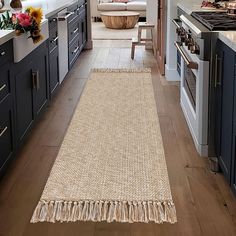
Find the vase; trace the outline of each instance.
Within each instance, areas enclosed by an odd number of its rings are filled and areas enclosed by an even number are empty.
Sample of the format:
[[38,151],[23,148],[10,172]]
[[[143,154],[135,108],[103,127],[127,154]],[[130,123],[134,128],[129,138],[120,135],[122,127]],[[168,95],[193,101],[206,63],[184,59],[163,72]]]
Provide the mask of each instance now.
[[10,7],[14,10],[12,11],[18,12],[22,10],[22,5],[21,0],[11,0],[10,5]]

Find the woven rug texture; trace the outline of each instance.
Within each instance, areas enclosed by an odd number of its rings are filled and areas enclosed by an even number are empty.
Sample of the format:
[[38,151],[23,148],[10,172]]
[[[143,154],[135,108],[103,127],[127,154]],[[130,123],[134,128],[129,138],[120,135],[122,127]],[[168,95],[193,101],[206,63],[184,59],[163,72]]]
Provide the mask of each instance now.
[[172,199],[161,133],[152,84],[151,73],[150,69],[93,69],[74,114],[55,162],[41,197],[31,219],[31,223],[42,222],[62,222],[91,221],[98,222],[102,221],[111,222],[150,222],[161,223],[166,222],[173,223],[177,221],[175,206]]

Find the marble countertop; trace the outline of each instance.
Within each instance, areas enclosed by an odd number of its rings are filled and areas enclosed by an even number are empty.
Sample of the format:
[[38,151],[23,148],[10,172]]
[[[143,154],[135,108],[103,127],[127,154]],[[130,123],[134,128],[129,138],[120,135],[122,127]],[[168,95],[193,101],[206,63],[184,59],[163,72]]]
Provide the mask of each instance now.
[[8,41],[13,38],[15,34],[14,31],[15,30],[0,30],[0,45]]
[[212,9],[207,8],[209,9],[207,9],[201,8],[201,2],[203,1],[195,0],[186,0],[182,1],[180,0],[177,4],[178,7],[188,14],[190,14],[194,11],[201,11],[214,12],[219,11],[217,12],[222,12],[223,10],[223,12],[226,10]]
[[[34,7],[40,7],[43,9],[44,17],[47,18],[55,14],[59,11],[67,7],[75,2],[78,2],[75,0],[27,0],[22,2],[23,3],[23,7],[33,6]],[[13,30],[0,30],[0,45],[8,41],[14,37],[14,35],[15,35]],[[8,3],[6,3],[5,7],[8,8]]]
[[218,37],[218,38],[233,50],[236,52],[236,31],[220,31]]

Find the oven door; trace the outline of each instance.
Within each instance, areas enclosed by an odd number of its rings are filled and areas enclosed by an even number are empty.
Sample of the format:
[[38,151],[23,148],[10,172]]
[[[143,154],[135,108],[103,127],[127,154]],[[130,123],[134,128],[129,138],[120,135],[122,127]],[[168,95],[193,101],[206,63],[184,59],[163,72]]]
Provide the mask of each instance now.
[[200,60],[197,55],[190,53],[187,47],[183,46],[179,43],[174,43],[177,49],[181,56],[181,79],[180,92],[181,106],[185,117],[189,127],[191,133],[194,140],[195,145],[198,152],[201,156],[208,156],[208,98],[209,76],[209,62]]
[[[182,40],[180,38],[180,32],[182,28],[183,30],[182,25],[182,21],[179,19],[173,19],[172,21],[174,24],[176,28],[177,39],[178,41]],[[177,51],[177,59],[176,57],[177,63],[177,71],[180,77],[181,75],[181,56],[178,50]]]

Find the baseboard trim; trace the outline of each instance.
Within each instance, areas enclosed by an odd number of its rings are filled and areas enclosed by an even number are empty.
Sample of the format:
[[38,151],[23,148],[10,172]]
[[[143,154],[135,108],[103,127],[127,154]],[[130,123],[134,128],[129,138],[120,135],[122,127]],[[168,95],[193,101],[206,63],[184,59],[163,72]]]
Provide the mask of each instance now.
[[173,69],[169,68],[166,64],[165,67],[165,76],[167,81],[180,81],[180,77],[176,69]]
[[93,49],[93,41],[92,40],[88,40],[85,46],[85,49]]

